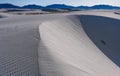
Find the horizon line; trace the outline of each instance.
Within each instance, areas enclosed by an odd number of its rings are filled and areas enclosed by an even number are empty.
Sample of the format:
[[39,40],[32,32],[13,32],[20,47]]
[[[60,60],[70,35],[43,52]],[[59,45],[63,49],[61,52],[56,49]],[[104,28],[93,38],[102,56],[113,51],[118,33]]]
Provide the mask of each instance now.
[[[21,7],[28,5],[33,5],[44,6],[45,7],[51,5],[55,5],[53,4],[44,5],[36,4],[28,4],[20,5],[12,3],[0,3],[1,4],[10,4]],[[75,5],[64,4],[60,3],[60,5],[64,5],[76,7],[81,6],[86,6],[91,7],[96,5],[83,5],[73,6]],[[95,4],[98,5],[106,5],[111,6],[120,7],[120,6],[118,6],[107,4]],[[58,3],[57,2],[57,4],[58,4]]]

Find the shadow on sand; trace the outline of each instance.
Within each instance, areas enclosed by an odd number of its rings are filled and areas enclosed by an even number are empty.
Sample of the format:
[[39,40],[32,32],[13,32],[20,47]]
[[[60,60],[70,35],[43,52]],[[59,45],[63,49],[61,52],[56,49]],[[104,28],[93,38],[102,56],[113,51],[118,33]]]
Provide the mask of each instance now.
[[106,55],[116,64],[120,67],[120,20],[110,18],[98,16],[86,15],[81,15],[83,16],[78,16],[78,17],[80,20],[85,31],[90,38],[102,52]]

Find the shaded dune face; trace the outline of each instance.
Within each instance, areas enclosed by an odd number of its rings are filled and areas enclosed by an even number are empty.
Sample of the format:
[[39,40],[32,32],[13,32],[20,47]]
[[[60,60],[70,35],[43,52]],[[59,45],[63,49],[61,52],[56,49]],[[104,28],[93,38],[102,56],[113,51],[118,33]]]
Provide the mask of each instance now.
[[2,18],[4,17],[0,15],[0,18]]
[[79,16],[79,18],[85,31],[90,38],[103,53],[107,56],[115,63],[120,67],[120,59],[119,61],[120,57],[120,33],[119,35],[120,31],[120,20],[110,18],[97,16],[85,15],[81,15],[83,16]]
[[[45,22],[40,25],[39,27],[39,31],[41,39],[40,42],[38,50],[38,54],[39,58],[38,57],[39,67],[39,71],[41,76],[118,76],[120,75],[120,71],[119,67],[114,64],[108,57],[106,57],[97,46],[101,48],[104,48],[109,45],[111,40],[108,40],[109,37],[105,35],[105,39],[103,34],[99,31],[108,33],[112,31],[102,30],[105,29],[105,25],[104,24],[101,28],[100,25],[100,24],[104,23],[109,24],[110,19],[113,23],[118,25],[119,24],[119,20],[117,20],[101,17],[95,16],[66,16],[68,17],[64,18],[58,20]],[[107,56],[110,54],[110,56],[117,55],[112,52],[106,49],[108,49],[108,47],[105,49],[103,49],[102,50],[105,54],[104,50],[109,54]],[[112,30],[116,30],[115,28],[111,27],[109,28]],[[99,24],[98,22],[94,22],[98,19],[95,19],[98,18]],[[94,41],[94,44],[90,39],[90,38]],[[96,44],[95,42],[95,41],[99,40],[98,41]],[[107,25],[106,30],[107,28],[110,25]],[[95,31],[96,34],[94,35],[94,31]],[[89,26],[93,26],[94,23],[94,27],[92,27]],[[97,30],[94,30],[92,29],[94,28]],[[96,35],[98,35],[98,38],[95,37],[97,37]],[[109,36],[112,37],[111,39],[115,37]],[[98,46],[97,43],[98,43],[100,44]],[[113,49],[111,48],[113,47],[109,48],[109,49]],[[87,34],[85,32],[86,30]],[[96,25],[98,24],[99,26]],[[84,26],[84,30],[83,28]]]

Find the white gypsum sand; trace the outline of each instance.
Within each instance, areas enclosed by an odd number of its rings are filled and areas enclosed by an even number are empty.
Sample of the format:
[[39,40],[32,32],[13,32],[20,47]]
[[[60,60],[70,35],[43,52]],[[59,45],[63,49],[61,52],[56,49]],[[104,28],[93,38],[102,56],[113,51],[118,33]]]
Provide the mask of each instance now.
[[116,11],[102,10],[92,10],[86,11],[88,10],[84,11],[81,11],[68,13],[39,15],[17,15],[9,13],[0,13],[2,15],[7,16],[4,18],[0,18],[0,75],[3,76],[119,76],[120,74],[120,61],[118,60],[119,56],[119,34],[115,34],[120,32],[119,31],[120,15],[118,15],[114,13]]

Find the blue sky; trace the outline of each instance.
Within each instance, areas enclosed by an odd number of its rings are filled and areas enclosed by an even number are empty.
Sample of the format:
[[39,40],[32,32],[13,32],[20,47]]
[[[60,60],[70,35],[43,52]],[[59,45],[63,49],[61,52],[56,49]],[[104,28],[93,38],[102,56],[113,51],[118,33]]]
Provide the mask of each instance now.
[[107,4],[116,6],[120,6],[120,0],[0,0],[0,3],[10,3],[21,6],[29,4],[35,4],[44,6],[52,4],[64,4],[76,6],[85,5],[90,6],[100,4]]

